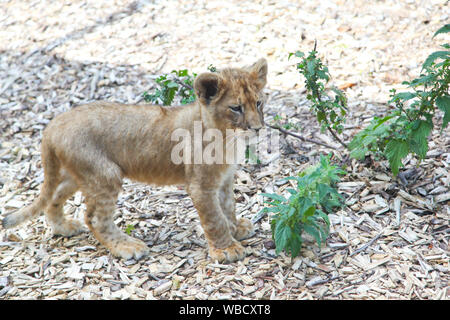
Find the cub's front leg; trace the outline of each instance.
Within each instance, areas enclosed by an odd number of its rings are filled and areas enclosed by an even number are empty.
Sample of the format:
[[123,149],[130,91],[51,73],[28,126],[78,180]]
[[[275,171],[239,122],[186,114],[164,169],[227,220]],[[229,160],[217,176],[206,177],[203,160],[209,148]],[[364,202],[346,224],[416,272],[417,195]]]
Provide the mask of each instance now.
[[232,175],[231,173],[228,178],[224,180],[224,182],[220,189],[219,194],[219,201],[223,212],[232,225],[230,226],[233,237],[238,240],[242,240],[251,236],[254,232],[253,225],[249,219],[243,218],[237,219],[235,213],[235,202],[233,189],[234,183],[234,170]]
[[219,202],[219,188],[215,188],[210,186],[204,186],[197,184],[190,184],[187,189],[199,214],[201,224],[208,242],[209,248],[209,253],[212,259],[221,262],[233,262],[245,258],[245,249],[232,235],[233,224],[225,216]]

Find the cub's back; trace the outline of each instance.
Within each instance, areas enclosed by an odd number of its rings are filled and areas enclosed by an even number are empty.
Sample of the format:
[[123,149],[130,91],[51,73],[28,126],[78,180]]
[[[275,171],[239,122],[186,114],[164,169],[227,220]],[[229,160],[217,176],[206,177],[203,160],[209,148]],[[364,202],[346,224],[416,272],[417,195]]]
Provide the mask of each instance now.
[[46,143],[52,148],[59,159],[68,164],[71,168],[84,166],[101,158],[106,158],[117,164],[121,169],[122,175],[139,181],[157,184],[176,184],[181,183],[184,177],[184,168],[171,162],[170,154],[174,143],[170,139],[172,129],[165,113],[160,107],[148,105],[126,105],[108,102],[96,102],[85,105],[79,106],[54,118],[44,131],[42,143]]

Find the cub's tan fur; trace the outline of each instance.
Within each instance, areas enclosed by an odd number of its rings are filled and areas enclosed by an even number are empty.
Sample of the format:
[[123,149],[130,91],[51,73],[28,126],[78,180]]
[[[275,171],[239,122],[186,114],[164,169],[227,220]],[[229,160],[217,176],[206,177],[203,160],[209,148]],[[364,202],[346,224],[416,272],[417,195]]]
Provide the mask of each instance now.
[[[80,222],[63,217],[63,206],[66,200],[78,190],[82,191],[86,200],[85,222],[98,241],[118,257],[139,259],[149,252],[145,243],[129,236],[120,230],[113,221],[116,202],[124,177],[143,182],[159,185],[184,184],[197,210],[209,247],[210,257],[219,261],[235,261],[245,257],[244,247],[237,241],[250,235],[254,231],[249,219],[237,219],[235,215],[235,205],[233,193],[234,166],[226,164],[174,164],[171,160],[171,150],[177,142],[171,140],[171,133],[178,128],[188,129],[193,136],[193,121],[201,121],[202,129],[215,128],[220,130],[225,138],[225,129],[260,129],[263,125],[262,107],[258,107],[262,89],[266,83],[267,63],[265,59],[260,59],[254,65],[241,69],[227,68],[214,73],[203,73],[196,78],[194,86],[198,101],[190,105],[177,107],[164,107],[144,105],[125,105],[107,102],[96,102],[77,107],[56,117],[43,132],[42,145],[42,163],[45,177],[40,195],[31,205],[5,217],[2,225],[7,228],[13,227],[45,211],[47,220],[55,235],[72,236],[84,230]],[[241,105],[242,112],[238,113],[229,107]]]

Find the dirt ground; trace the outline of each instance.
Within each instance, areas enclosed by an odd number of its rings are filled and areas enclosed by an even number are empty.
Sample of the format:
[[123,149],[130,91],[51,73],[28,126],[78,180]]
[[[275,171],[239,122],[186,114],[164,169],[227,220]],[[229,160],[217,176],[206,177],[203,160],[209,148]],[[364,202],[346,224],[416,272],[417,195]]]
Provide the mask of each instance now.
[[[332,84],[346,89],[350,109],[343,137],[347,141],[375,116],[387,112],[390,88],[403,89],[402,82],[418,76],[424,59],[450,39],[448,34],[431,39],[435,31],[450,20],[449,1],[311,1],[16,1],[0,1],[0,218],[30,203],[37,196],[43,176],[40,160],[41,131],[54,116],[79,104],[98,99],[130,103],[141,102],[143,92],[154,88],[154,79],[159,74],[185,68],[197,73],[206,71],[208,66],[242,66],[264,56],[269,62],[269,77],[267,89],[266,122],[271,122],[276,114],[298,124],[297,134],[335,146],[337,150],[302,141],[290,136],[281,138],[282,147],[279,153],[261,157],[261,165],[244,165],[237,173],[235,191],[238,215],[254,220],[256,235],[244,241],[249,255],[241,262],[220,265],[208,258],[206,242],[191,200],[181,187],[154,187],[127,181],[119,198],[114,222],[150,245],[151,255],[139,261],[115,259],[88,233],[69,238],[53,237],[44,216],[11,230],[0,229],[0,299],[431,299],[449,299],[450,129],[441,132],[437,123],[432,134],[427,158],[419,164],[416,159],[408,157],[399,179],[393,178],[385,161],[370,163],[348,161],[347,174],[339,185],[339,191],[347,197],[346,208],[329,215],[332,224],[327,244],[320,249],[313,241],[305,241],[300,257],[293,259],[283,254],[276,255],[270,229],[270,216],[258,218],[257,214],[264,206],[261,192],[282,192],[291,185],[281,179],[295,174],[317,161],[320,154],[332,152],[336,161],[344,159],[347,152],[320,130],[306,100],[302,77],[296,72],[294,62],[287,59],[289,52],[311,50],[316,39],[317,49],[330,69]],[[64,207],[67,213],[82,221],[85,207],[82,194],[78,192]]]

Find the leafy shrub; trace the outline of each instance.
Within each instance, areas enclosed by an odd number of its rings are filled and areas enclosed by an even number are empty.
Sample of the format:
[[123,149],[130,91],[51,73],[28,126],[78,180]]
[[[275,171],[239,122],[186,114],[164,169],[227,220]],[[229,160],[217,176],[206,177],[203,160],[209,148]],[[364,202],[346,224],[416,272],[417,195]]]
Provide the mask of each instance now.
[[[194,102],[196,98],[193,86],[194,80],[197,75],[196,73],[189,74],[188,69],[183,69],[181,70],[174,70],[169,74],[165,74],[160,76],[155,80],[158,86],[158,87],[153,94],[148,93],[147,91],[143,93],[144,100],[149,103],[162,104],[169,107],[173,102],[177,95],[180,99],[180,103],[184,105]],[[211,72],[216,72],[217,68],[211,64],[206,68]]]
[[[349,145],[350,156],[360,160],[370,153],[378,155],[382,155],[388,159],[393,174],[397,175],[402,164],[402,160],[410,153],[417,155],[420,159],[424,159],[428,150],[428,138],[433,128],[433,119],[436,113],[436,107],[444,112],[442,130],[446,128],[450,119],[450,97],[449,93],[450,75],[450,46],[448,43],[441,46],[448,50],[438,51],[430,54],[423,64],[420,76],[410,82],[402,82],[413,91],[397,93],[395,89],[391,90],[391,99],[389,103],[394,103],[394,109],[384,117],[375,117],[367,127],[356,135]],[[450,32],[450,23],[438,30],[433,37],[441,33]]]
[[291,194],[289,198],[273,193],[264,193],[260,195],[270,199],[264,202],[270,206],[262,209],[259,214],[268,212],[275,213],[271,221],[272,236],[275,242],[277,254],[284,250],[294,258],[299,254],[302,244],[302,233],[305,232],[313,236],[320,247],[325,242],[329,232],[329,227],[330,223],[328,218],[327,213],[338,207],[342,206],[342,197],[335,188],[335,185],[340,179],[339,175],[345,174],[345,171],[336,166],[330,164],[330,156],[327,157],[321,156],[320,161],[317,165],[310,167],[296,176],[287,177],[286,180],[293,180],[297,182],[297,189],[290,188],[285,190]]
[[181,100],[181,104],[188,104],[195,101],[195,95],[193,87],[193,82],[196,75],[194,72],[191,76],[187,70],[174,70],[169,74],[165,74],[160,76],[155,80],[159,88],[158,87],[152,95],[147,92],[143,92],[144,101],[158,104],[162,104],[167,106],[172,104],[175,96],[179,96]]
[[300,62],[296,66],[297,70],[305,77],[305,86],[307,90],[307,98],[311,103],[311,111],[315,114],[318,121],[321,126],[322,131],[328,130],[337,141],[346,148],[346,144],[340,139],[336,133],[342,134],[343,126],[347,112],[347,99],[344,92],[335,87],[330,88],[334,93],[334,97],[330,97],[327,92],[325,86],[330,79],[330,75],[328,69],[317,56],[316,47],[305,57],[304,53],[300,51],[288,54],[290,59],[293,56],[300,58]]

